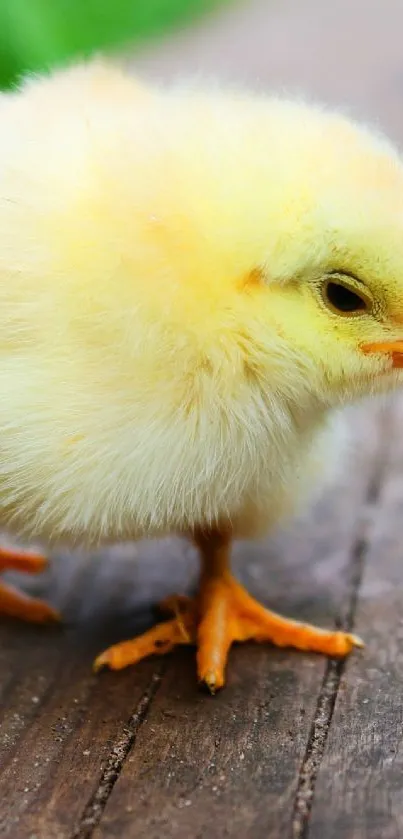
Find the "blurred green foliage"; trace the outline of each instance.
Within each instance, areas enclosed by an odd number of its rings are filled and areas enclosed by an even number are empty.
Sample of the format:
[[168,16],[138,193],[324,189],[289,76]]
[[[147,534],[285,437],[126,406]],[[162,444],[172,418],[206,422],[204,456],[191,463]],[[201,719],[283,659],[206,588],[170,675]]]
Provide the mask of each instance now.
[[195,16],[216,6],[221,0],[0,0],[0,88],[10,87],[24,72],[42,70],[76,57],[88,55],[97,50],[105,51],[138,43],[145,38],[162,34],[167,29],[189,21]]

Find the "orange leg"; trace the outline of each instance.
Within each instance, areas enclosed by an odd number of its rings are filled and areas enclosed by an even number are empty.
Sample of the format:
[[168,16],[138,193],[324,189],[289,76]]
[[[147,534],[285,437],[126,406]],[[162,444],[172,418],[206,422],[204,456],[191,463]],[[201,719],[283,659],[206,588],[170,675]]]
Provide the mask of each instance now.
[[175,616],[171,620],[158,624],[152,629],[135,639],[114,645],[97,657],[94,666],[96,670],[106,666],[116,670],[135,663],[149,655],[170,652],[177,644],[195,644],[197,648],[197,671],[200,682],[206,684],[212,693],[225,684],[225,669],[229,651],[233,642],[252,640],[259,642],[268,641],[277,646],[317,652],[332,656],[346,656],[354,646],[362,648],[363,642],[356,636],[345,632],[324,630],[283,617],[265,608],[250,596],[247,592],[231,575],[229,565],[230,538],[214,531],[206,534],[198,533],[195,538],[202,557],[202,574],[198,596],[193,600],[179,595],[167,599],[161,606]]
[[[41,600],[35,599],[14,588],[13,586],[0,583],[0,614],[31,622],[42,623],[59,620],[58,613],[50,606]],[[0,548],[0,571],[10,569],[28,573],[40,573],[46,566],[46,558],[39,554],[26,552],[24,553]]]

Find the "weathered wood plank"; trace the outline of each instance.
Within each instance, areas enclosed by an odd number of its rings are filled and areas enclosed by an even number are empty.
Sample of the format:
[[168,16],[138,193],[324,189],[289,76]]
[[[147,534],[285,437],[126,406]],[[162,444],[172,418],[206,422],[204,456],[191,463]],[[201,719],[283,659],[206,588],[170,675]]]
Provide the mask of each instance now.
[[[6,837],[24,838],[35,834],[44,839],[68,839],[85,806],[98,787],[99,778],[113,744],[119,741],[127,723],[144,700],[144,695],[156,686],[153,678],[159,666],[156,662],[144,662],[134,671],[115,675],[107,673],[102,680],[91,674],[91,663],[96,652],[125,633],[129,634],[145,627],[151,619],[150,605],[155,591],[162,595],[168,592],[161,571],[160,545],[144,547],[147,573],[133,593],[129,581],[138,577],[138,563],[128,562],[128,555],[137,548],[118,549],[89,565],[67,558],[59,561],[43,594],[49,594],[56,606],[64,601],[72,626],[53,631],[41,630],[15,623],[2,624],[0,630],[0,682],[2,690],[0,763],[0,835]],[[182,547],[172,542],[163,547],[169,576],[186,580],[193,569]],[[157,570],[162,580],[154,585],[154,576]]]
[[[92,814],[90,805],[85,815],[82,835],[102,839],[124,836],[130,839],[165,837],[179,839],[191,836],[222,835],[278,839],[287,835],[291,828],[293,798],[325,668],[324,661],[313,656],[243,645],[232,652],[227,691],[213,699],[197,694],[194,688],[194,662],[188,654],[175,655],[119,775],[98,827],[92,835],[91,827],[99,818],[99,811]],[[237,553],[238,572],[253,592],[262,597],[267,592],[266,602],[298,617],[309,617],[324,623],[343,611],[343,600],[349,587],[349,567],[355,539],[356,520],[365,502],[376,456],[376,427],[362,414],[357,426],[357,459],[341,483],[316,510],[315,515],[269,546],[239,546]]]
[[403,661],[402,554],[403,476],[403,400],[396,405],[388,435],[389,452],[380,494],[380,502],[369,511],[368,534],[369,546],[356,619],[356,631],[367,638],[368,644],[363,656],[354,657],[348,664],[343,677],[324,756],[317,779],[313,809],[310,821],[309,839],[385,839],[397,839],[403,835],[402,779],[403,769],[402,727],[403,721],[402,686]]

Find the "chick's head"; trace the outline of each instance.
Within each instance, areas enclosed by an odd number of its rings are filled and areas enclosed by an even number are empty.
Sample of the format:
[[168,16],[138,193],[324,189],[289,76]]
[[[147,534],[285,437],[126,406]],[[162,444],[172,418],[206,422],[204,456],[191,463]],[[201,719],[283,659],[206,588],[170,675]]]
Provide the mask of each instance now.
[[278,338],[271,352],[284,360],[283,374],[291,387],[305,377],[307,389],[323,404],[336,405],[352,399],[387,391],[402,383],[403,353],[403,165],[396,151],[386,140],[338,115],[313,112],[307,113],[308,129],[295,139],[285,138],[280,154],[284,159],[277,207],[269,210],[271,244],[261,265],[260,281],[265,287],[263,296],[258,296],[257,303],[265,313],[269,327],[268,339]]

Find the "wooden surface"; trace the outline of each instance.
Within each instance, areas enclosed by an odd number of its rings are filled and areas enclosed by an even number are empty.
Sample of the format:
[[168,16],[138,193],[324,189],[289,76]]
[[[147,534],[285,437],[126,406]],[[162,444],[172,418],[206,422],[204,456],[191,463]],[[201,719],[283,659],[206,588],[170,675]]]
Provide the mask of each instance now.
[[[91,674],[91,660],[106,644],[131,635],[151,624],[153,603],[171,591],[192,589],[198,569],[192,548],[178,541],[119,547],[97,557],[56,556],[45,578],[26,584],[62,609],[67,623],[63,629],[41,630],[10,622],[0,625],[0,836],[12,839],[216,839],[395,839],[403,835],[402,763],[403,583],[403,400],[386,407],[367,405],[350,413],[355,442],[349,462],[339,481],[307,517],[262,544],[237,544],[234,559],[236,572],[252,593],[282,613],[330,626],[353,627],[368,643],[345,664],[264,646],[242,645],[231,650],[226,691],[213,698],[197,691],[194,652],[185,649],[119,673]],[[231,78],[257,79],[262,86],[300,88],[334,102],[347,102],[354,111],[379,120],[394,136],[403,138],[402,93],[403,88],[402,5],[398,0],[340,0],[329,5],[316,0],[253,0],[210,18],[192,32],[178,35],[137,58],[136,65],[152,76],[169,75],[186,69],[214,71]]]

